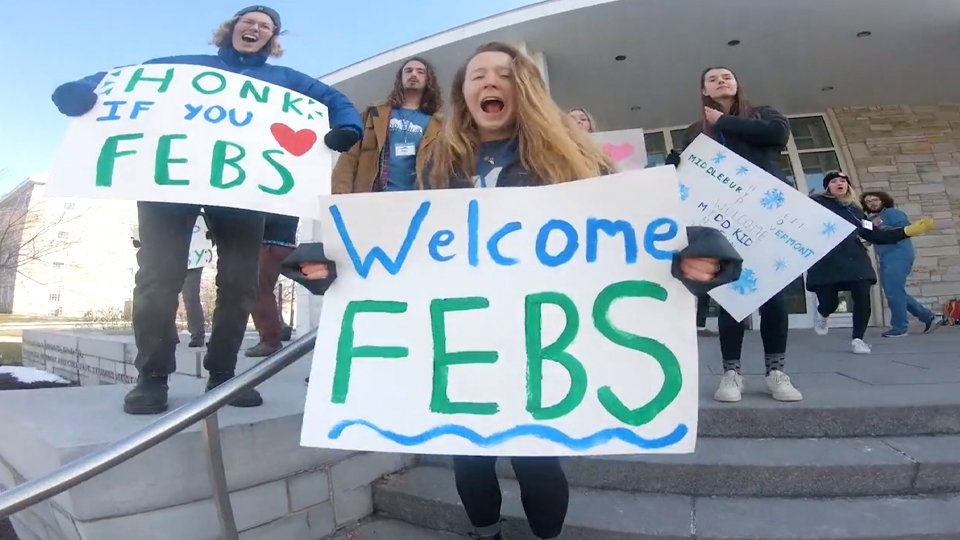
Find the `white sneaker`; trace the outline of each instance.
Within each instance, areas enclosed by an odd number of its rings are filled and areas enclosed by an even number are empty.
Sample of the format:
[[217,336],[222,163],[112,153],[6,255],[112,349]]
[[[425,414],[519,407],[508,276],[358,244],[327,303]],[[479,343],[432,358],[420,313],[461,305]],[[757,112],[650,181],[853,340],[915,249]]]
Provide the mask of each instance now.
[[829,328],[829,318],[822,316],[819,312],[815,310],[814,319],[814,329],[817,334],[821,336],[827,335]]
[[861,339],[853,339],[851,342],[851,350],[853,354],[870,354],[872,351],[871,347]]
[[794,402],[803,400],[801,392],[794,387],[791,382],[790,377],[778,370],[773,370],[766,377],[767,390],[775,400],[785,402]]
[[721,378],[719,387],[714,396],[715,400],[721,402],[733,403],[741,401],[743,388],[744,388],[743,377],[734,370],[727,370]]

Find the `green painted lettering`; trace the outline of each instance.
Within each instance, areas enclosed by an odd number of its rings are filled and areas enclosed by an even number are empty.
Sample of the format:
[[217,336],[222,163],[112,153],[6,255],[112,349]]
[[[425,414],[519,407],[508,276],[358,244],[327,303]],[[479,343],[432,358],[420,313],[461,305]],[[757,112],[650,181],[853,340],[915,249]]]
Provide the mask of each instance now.
[[156,153],[155,168],[155,182],[159,185],[189,185],[189,179],[171,179],[169,168],[169,164],[184,164],[189,161],[185,158],[170,158],[171,146],[173,140],[183,140],[187,139],[187,134],[160,135]]
[[266,193],[274,195],[284,195],[290,192],[293,188],[295,184],[295,180],[289,170],[278,162],[271,156],[275,154],[286,155],[282,150],[274,149],[270,150],[265,150],[262,154],[263,158],[277,171],[281,178],[282,182],[280,187],[274,189],[259,185],[259,189]]
[[[210,182],[211,186],[223,189],[228,189],[241,185],[245,179],[247,172],[238,164],[245,156],[246,150],[238,144],[227,141],[219,140],[214,144],[212,156],[211,174],[211,178]],[[237,171],[237,178],[230,182],[224,183],[224,171],[226,166],[230,166]],[[229,158],[226,157],[228,147],[234,148],[239,151],[236,156]]]
[[241,99],[246,99],[252,93],[255,100],[261,103],[267,103],[269,94],[270,87],[267,85],[262,86],[262,93],[258,93],[256,88],[251,80],[246,80],[241,87],[239,95]]
[[[192,82],[194,89],[204,95],[211,95],[221,92],[226,88],[227,84],[225,77],[221,73],[210,71],[203,72],[195,76]],[[212,77],[217,85],[211,89],[204,88],[200,83],[201,80],[208,77]]]
[[296,103],[300,102],[304,98],[299,98],[291,99],[292,95],[290,92],[286,92],[284,96],[284,101],[282,109],[283,112],[288,112],[291,110],[302,116],[304,114],[296,107]]
[[128,93],[133,91],[139,82],[157,82],[161,83],[157,93],[165,93],[168,89],[173,79],[174,72],[174,68],[168,68],[164,76],[159,78],[155,77],[144,77],[143,74],[146,68],[141,67],[134,72],[127,84],[125,91]]
[[407,311],[408,304],[404,302],[364,300],[348,302],[342,318],[340,333],[337,346],[335,370],[332,389],[331,402],[337,404],[344,404],[348,393],[353,358],[386,358],[393,359],[404,358],[408,356],[408,348],[396,346],[391,347],[377,346],[354,346],[354,339],[355,335],[354,320],[359,313],[380,313],[401,314]]
[[116,158],[136,154],[136,150],[132,150],[118,151],[119,142],[124,141],[138,140],[144,137],[144,133],[133,133],[131,134],[124,134],[107,137],[102,146],[97,162],[95,184],[98,187],[111,187],[115,165]]
[[679,394],[682,384],[682,375],[680,365],[676,357],[669,348],[659,341],[629,333],[615,327],[609,318],[609,311],[614,302],[623,298],[650,298],[664,302],[667,298],[667,291],[658,284],[647,281],[623,281],[606,286],[598,295],[593,306],[593,324],[602,335],[615,344],[644,353],[652,357],[660,366],[664,375],[664,382],[658,394],[647,404],[635,409],[630,409],[620,400],[609,386],[602,387],[597,392],[600,403],[612,416],[624,423],[635,427],[647,424],[672,403]]
[[[579,406],[587,393],[587,373],[581,362],[565,350],[574,340],[578,332],[580,320],[576,305],[568,296],[555,292],[544,292],[528,295],[525,300],[525,333],[527,364],[527,410],[536,420],[550,420],[565,416]],[[556,362],[566,370],[571,380],[570,388],[566,396],[553,406],[544,407],[542,403],[543,367],[545,359]],[[559,337],[551,344],[544,347],[542,343],[542,313],[541,309],[543,304],[552,304],[560,307],[564,312],[566,323]]]
[[450,352],[446,351],[446,335],[445,314],[449,312],[485,309],[489,307],[489,300],[482,297],[467,297],[463,298],[435,299],[430,303],[431,326],[434,345],[433,363],[434,369],[430,410],[442,414],[459,414],[492,415],[499,411],[498,403],[460,402],[451,402],[448,395],[449,370],[450,366],[468,364],[492,364],[498,361],[498,353],[494,351],[470,351]]

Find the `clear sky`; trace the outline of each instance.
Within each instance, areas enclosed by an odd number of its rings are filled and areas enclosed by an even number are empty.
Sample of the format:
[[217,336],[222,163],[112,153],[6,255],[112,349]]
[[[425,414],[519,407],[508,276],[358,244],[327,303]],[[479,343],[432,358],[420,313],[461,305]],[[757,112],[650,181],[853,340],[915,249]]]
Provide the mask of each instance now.
[[[245,0],[173,0],[138,2],[131,0],[94,0],[87,2],[63,0],[4,1],[3,20],[4,31],[0,35],[0,46],[5,51],[0,80],[0,168],[9,168],[12,172],[0,182],[0,193],[4,193],[30,175],[47,172],[68,123],[49,99],[58,84],[113,67],[137,63],[151,58],[181,54],[213,53],[215,49],[207,44],[214,29],[236,11],[253,3]],[[265,4],[279,11],[286,34],[284,38],[285,56],[277,62],[313,76],[320,76],[369,57],[438,32],[511,9],[535,3],[530,0],[418,0],[410,2],[391,0],[272,0]]]

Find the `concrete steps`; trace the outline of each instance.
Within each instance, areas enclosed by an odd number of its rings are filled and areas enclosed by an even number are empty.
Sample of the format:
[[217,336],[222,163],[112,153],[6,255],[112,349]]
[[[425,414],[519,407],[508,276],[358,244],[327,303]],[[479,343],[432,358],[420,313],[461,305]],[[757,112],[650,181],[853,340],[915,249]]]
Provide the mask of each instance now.
[[[726,497],[700,497],[572,487],[564,539],[616,540],[679,539],[715,540],[895,540],[955,540],[960,537],[960,495],[913,497],[879,497],[812,499]],[[379,514],[425,528],[465,534],[472,530],[460,504],[451,470],[441,467],[419,466],[403,474],[385,479],[374,489],[374,506]],[[534,539],[526,525],[516,481],[506,479],[501,481],[504,497],[505,537],[511,540]]]

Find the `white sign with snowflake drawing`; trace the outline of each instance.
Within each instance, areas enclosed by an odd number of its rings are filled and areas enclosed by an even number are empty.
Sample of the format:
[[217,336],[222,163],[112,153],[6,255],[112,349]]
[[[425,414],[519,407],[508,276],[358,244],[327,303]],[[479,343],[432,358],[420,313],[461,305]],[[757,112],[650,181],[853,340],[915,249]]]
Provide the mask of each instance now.
[[744,259],[742,275],[738,281],[711,291],[710,295],[737,320],[741,321],[793,281],[832,249],[855,229],[852,225],[762,169],[724,147],[706,135],[702,134],[682,152],[678,173],[681,195],[690,215],[690,224],[708,226],[722,231]]

